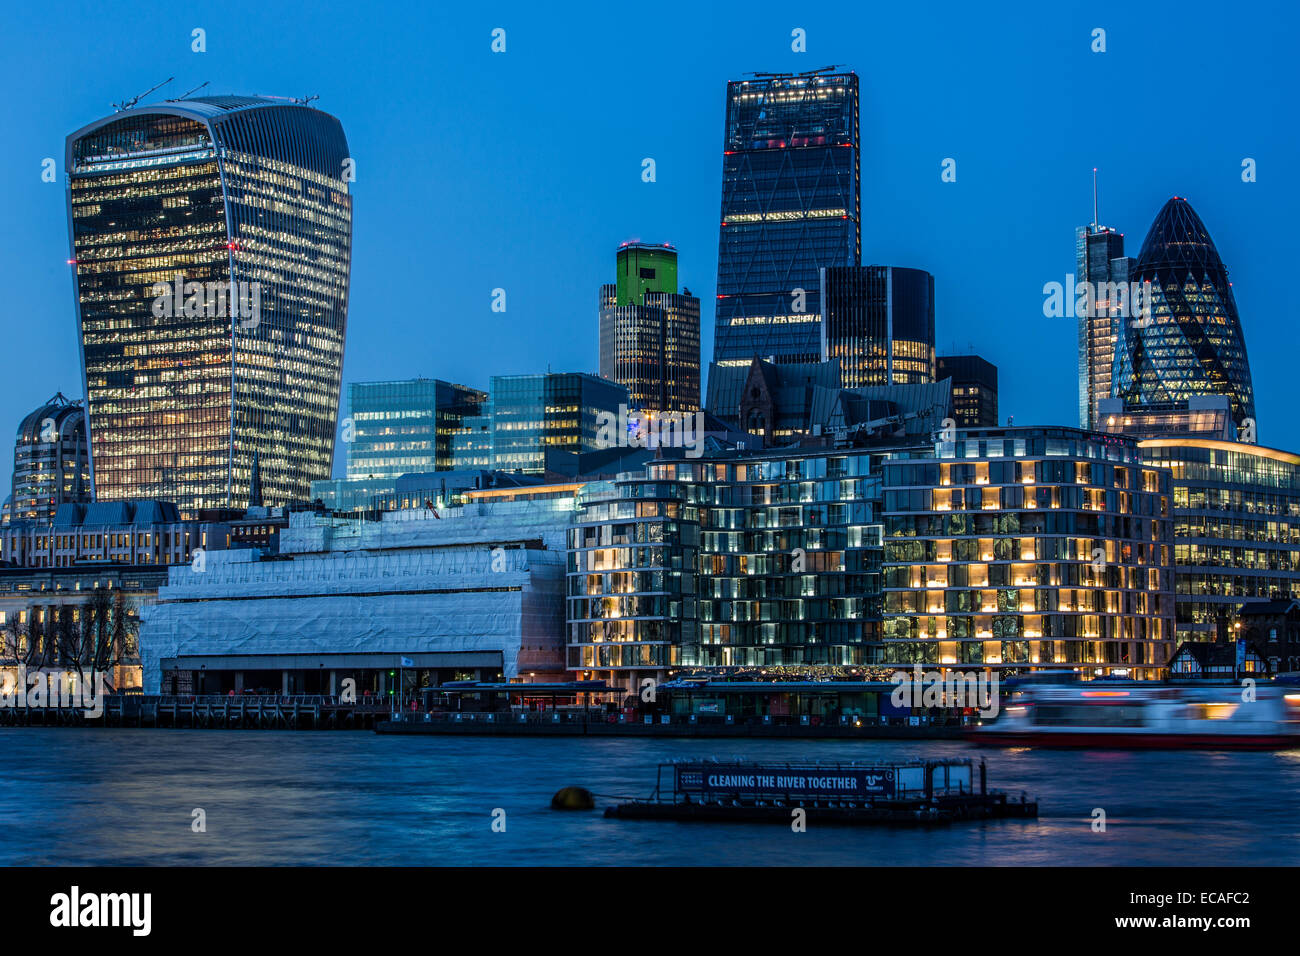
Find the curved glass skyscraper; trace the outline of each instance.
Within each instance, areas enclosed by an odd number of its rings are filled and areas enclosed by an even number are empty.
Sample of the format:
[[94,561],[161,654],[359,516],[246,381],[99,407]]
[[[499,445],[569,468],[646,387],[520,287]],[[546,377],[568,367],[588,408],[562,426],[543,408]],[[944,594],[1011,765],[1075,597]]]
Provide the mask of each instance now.
[[99,120],[67,137],[69,222],[90,435],[92,473],[97,499],[158,498],[176,502],[183,512],[247,504],[254,456],[259,458],[264,501],[269,505],[308,499],[310,481],[329,477],[332,465],[348,299],[351,229],[347,142],[337,118],[293,101],[259,97],[217,96],[140,106]]
[[1255,416],[1253,390],[1244,340],[1227,271],[1203,223],[1186,200],[1175,196],[1161,209],[1144,241],[1132,279],[1138,283],[1151,283],[1150,315],[1123,320],[1114,362],[1113,396],[1124,400],[1125,410],[1172,405],[1198,395],[1225,395],[1230,400],[1232,419],[1239,425]]

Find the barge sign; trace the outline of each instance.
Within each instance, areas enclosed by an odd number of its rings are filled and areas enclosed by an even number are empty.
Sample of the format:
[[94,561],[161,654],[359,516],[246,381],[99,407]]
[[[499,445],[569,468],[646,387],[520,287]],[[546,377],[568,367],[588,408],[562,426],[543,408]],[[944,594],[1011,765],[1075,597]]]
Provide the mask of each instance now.
[[834,768],[821,773],[802,768],[769,772],[750,766],[711,765],[705,770],[696,765],[676,767],[676,791],[681,794],[689,794],[706,800],[726,796],[753,796],[778,793],[795,793],[833,797],[892,797],[895,792],[895,768]]

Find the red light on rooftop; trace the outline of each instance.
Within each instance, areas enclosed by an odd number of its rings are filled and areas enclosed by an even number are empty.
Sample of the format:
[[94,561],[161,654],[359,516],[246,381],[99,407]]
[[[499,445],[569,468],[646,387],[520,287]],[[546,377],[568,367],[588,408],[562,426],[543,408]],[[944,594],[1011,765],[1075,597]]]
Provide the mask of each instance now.
[[69,259],[65,261],[67,264],[71,264],[73,265],[77,264],[77,260],[75,259]]

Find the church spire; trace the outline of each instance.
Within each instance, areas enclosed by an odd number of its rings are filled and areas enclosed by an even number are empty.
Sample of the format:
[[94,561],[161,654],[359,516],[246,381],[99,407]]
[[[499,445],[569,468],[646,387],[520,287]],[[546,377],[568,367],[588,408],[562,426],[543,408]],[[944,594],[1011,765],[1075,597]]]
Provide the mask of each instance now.
[[253,457],[250,481],[249,502],[249,507],[263,507],[262,481],[259,451],[255,450]]

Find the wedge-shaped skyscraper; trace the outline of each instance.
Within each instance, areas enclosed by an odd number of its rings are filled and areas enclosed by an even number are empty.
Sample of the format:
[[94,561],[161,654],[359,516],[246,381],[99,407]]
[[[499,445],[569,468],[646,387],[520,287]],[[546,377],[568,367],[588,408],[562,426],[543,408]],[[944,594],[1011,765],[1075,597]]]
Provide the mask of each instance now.
[[861,252],[859,157],[859,87],[857,74],[828,70],[797,74],[762,74],[728,84],[723,163],[714,361],[723,366],[748,366],[755,357],[783,365],[818,362],[821,350],[820,268],[859,265]]
[[330,476],[341,378],[349,283],[351,231],[350,163],[345,135],[337,118],[294,101],[260,97],[212,96],[129,108],[97,121],[68,136],[66,152],[70,238],[75,274],[78,332],[85,379],[93,480],[98,500],[156,498],[175,501],[183,512],[248,504],[254,457],[258,457],[265,504],[308,499],[310,482]]

